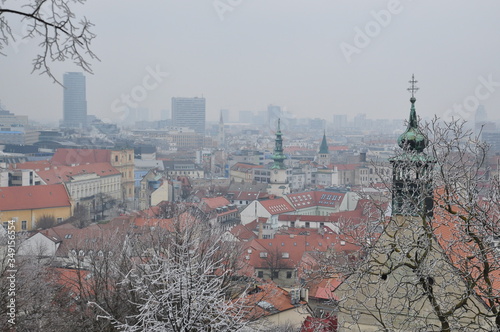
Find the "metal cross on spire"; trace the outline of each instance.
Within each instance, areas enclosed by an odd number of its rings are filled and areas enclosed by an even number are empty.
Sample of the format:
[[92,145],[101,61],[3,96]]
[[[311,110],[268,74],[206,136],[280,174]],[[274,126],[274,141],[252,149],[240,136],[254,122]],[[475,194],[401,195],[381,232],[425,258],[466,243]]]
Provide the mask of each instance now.
[[407,89],[408,91],[412,93],[412,98],[414,98],[414,94],[420,89],[414,85],[419,82],[414,79],[414,74],[412,74],[412,79],[409,81],[408,81],[411,85],[411,87]]

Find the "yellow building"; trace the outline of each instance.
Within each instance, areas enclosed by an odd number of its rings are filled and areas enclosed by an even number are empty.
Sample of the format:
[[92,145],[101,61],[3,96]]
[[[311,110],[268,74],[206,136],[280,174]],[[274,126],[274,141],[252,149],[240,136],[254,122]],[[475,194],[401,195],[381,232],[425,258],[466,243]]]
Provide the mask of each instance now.
[[122,198],[125,200],[134,200],[134,149],[119,149],[115,150],[97,149],[58,149],[52,158],[51,161],[53,165],[64,165],[71,166],[88,164],[109,162],[114,167],[122,174],[121,184],[122,188]]
[[54,185],[26,186],[6,187],[0,189],[0,220],[5,227],[10,226],[8,221],[13,221],[15,226],[15,231],[28,231],[36,229],[36,222],[44,216],[51,216],[55,218],[57,222],[61,222],[71,216],[72,211],[72,207],[70,199],[64,184],[56,184]]

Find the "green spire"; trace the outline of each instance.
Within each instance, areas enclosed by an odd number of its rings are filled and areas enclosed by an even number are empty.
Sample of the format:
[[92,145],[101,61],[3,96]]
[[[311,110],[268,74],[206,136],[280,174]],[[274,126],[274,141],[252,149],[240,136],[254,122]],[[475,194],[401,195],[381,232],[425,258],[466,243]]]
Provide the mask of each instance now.
[[329,150],[326,138],[326,133],[324,132],[323,138],[320,146],[319,153],[320,154],[328,154],[329,152]]
[[273,166],[272,164],[271,169],[286,169],[285,164],[284,166],[284,161],[286,157],[283,152],[282,134],[280,128],[280,119],[278,119],[278,128],[276,134],[275,144],[275,148],[273,156],[273,161],[274,159]]
[[414,95],[418,89],[415,85],[418,81],[414,80],[414,75],[412,75],[411,86],[408,90],[412,93],[412,97],[410,99],[411,104],[410,115],[409,119],[408,126],[405,132],[399,136],[398,141],[398,145],[402,148],[407,151],[415,151],[419,153],[423,152],[427,144],[427,139],[421,131],[418,126],[418,122],[416,113],[415,109],[415,105],[416,99]]

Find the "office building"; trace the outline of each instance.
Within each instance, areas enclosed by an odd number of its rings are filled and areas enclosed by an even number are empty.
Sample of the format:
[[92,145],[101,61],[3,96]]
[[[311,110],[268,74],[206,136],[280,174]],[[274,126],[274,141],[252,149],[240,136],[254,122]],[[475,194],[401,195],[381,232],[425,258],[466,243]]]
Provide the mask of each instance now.
[[205,135],[205,117],[206,113],[205,106],[205,98],[201,97],[201,98],[196,97],[192,98],[173,97],[172,100],[172,120],[173,126],[180,127],[187,127],[192,129],[198,134]]
[[87,119],[86,83],[85,76],[80,72],[66,72],[63,77],[64,94],[63,99],[63,118],[62,127],[69,128],[82,128],[86,127]]

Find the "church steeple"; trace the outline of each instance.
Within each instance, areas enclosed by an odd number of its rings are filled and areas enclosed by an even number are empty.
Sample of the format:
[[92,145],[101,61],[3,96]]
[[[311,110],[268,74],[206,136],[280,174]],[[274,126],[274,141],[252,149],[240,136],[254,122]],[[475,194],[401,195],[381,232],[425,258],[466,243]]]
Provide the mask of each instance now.
[[317,159],[317,163],[324,166],[328,165],[330,163],[329,150],[326,138],[326,132],[324,131],[323,139],[322,140],[318,154]]
[[282,196],[290,193],[290,183],[289,185],[287,170],[284,161],[286,157],[283,152],[283,142],[282,135],[280,127],[280,119],[278,119],[278,126],[276,134],[275,146],[273,157],[274,162],[271,166],[270,182],[268,188],[268,194],[273,195]]
[[326,138],[326,132],[324,131],[323,139],[322,140],[319,151],[319,154],[328,154],[329,152],[329,150]]
[[405,132],[399,136],[398,141],[399,146],[406,151],[415,151],[418,153],[422,153],[426,146],[428,142],[426,137],[421,131],[418,126],[418,122],[415,107],[416,97],[415,99],[414,95],[419,88],[414,85],[419,81],[414,80],[414,75],[412,75],[412,80],[410,80],[411,86],[408,90],[412,93],[412,97],[410,99],[411,104],[410,115],[407,128]]
[[284,166],[284,161],[286,158],[283,151],[283,143],[282,134],[280,128],[280,119],[278,119],[278,126],[276,134],[275,145],[274,153],[273,155],[273,159],[274,161],[272,166],[271,169],[286,169],[285,164]]
[[408,126],[405,132],[398,137],[398,144],[403,150],[399,155],[390,159],[393,169],[392,211],[394,215],[404,215],[408,216],[421,215],[432,216],[433,202],[432,170],[435,160],[431,157],[425,154],[424,150],[428,143],[428,139],[418,126],[418,121],[415,108],[416,99],[415,94],[418,89],[415,85],[417,82],[412,74],[412,79],[408,82],[412,84],[408,90],[412,95],[410,99],[411,105]]

